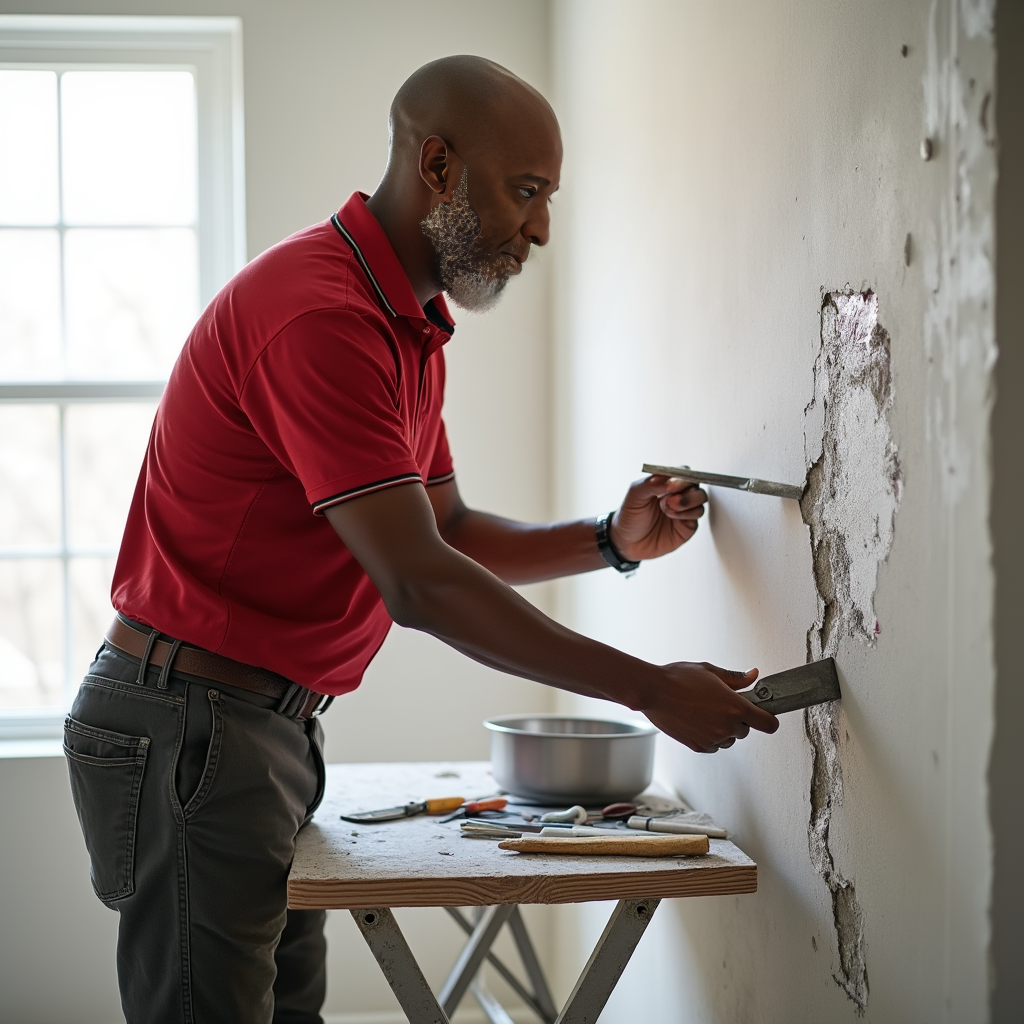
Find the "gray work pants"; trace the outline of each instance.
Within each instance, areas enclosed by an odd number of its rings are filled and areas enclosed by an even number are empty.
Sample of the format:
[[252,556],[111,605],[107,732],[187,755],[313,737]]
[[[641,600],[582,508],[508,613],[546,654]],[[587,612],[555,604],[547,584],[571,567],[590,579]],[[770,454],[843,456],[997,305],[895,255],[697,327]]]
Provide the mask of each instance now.
[[104,644],[83,682],[65,726],[65,746],[74,800],[90,857],[93,888],[102,902],[120,913],[116,961],[123,1009],[128,1024],[318,1024],[325,991],[324,912],[286,910],[286,881],[298,832],[323,796],[322,733],[317,720],[297,721],[274,711],[274,700],[183,674],[150,668],[139,685],[139,661]]

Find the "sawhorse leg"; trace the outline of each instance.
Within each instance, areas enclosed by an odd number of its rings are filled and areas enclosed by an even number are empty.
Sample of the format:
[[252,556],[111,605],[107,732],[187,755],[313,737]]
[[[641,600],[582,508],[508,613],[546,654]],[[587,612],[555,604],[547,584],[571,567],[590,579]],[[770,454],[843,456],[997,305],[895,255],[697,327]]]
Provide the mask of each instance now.
[[[467,989],[471,990],[492,1024],[507,1024],[511,1018],[477,978],[484,959],[489,960],[545,1024],[595,1024],[608,1000],[660,901],[655,899],[620,900],[561,1013],[557,1014],[538,960],[516,905],[497,905],[483,909],[474,927],[456,908],[444,908],[471,936],[437,998],[433,995],[389,908],[351,910],[355,920],[411,1024],[447,1024]],[[534,991],[530,992],[490,950],[503,924],[508,923]]]
[[660,901],[655,899],[619,900],[590,958],[555,1024],[592,1024],[597,1021]]
[[449,1018],[431,991],[390,909],[386,908],[369,908],[350,911],[399,1002],[410,1024],[450,1024]]

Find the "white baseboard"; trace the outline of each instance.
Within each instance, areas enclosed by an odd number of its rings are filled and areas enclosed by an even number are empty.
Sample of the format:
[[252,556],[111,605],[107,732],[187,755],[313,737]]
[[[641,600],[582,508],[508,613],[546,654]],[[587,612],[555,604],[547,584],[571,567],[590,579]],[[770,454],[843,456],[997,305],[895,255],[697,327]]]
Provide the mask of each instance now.
[[[407,1019],[400,1011],[373,1011],[375,1012],[323,1014],[324,1024],[408,1024]],[[457,1012],[455,1024],[488,1024],[488,1019],[476,1005],[467,1006]],[[527,1007],[511,1007],[508,1011],[516,1024],[536,1024],[537,1019]]]

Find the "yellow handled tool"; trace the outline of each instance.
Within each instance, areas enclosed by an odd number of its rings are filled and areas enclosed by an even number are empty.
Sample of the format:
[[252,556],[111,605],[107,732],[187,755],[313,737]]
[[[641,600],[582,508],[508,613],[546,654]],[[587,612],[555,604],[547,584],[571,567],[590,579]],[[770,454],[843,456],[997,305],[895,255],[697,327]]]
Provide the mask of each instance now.
[[460,808],[466,800],[461,795],[420,801],[374,811],[360,812],[340,816],[342,820],[358,823],[374,823],[390,821],[425,814],[437,815]]

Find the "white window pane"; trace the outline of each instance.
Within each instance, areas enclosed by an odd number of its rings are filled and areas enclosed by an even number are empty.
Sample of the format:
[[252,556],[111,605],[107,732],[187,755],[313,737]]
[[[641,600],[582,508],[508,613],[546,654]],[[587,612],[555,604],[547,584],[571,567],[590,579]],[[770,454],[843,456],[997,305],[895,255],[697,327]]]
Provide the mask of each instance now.
[[0,230],[0,380],[41,380],[57,378],[63,373],[60,334],[60,240],[57,230]]
[[52,71],[2,70],[0,74],[0,224],[55,224],[58,219],[58,159],[57,76]]
[[59,706],[64,703],[63,576],[60,560],[55,559],[0,560],[0,707]]
[[71,229],[65,235],[65,278],[69,376],[77,378],[154,379],[167,375],[198,315],[198,256],[195,232],[190,229]]
[[56,406],[8,405],[0,407],[0,546],[55,545],[60,542],[60,521],[59,414]]
[[184,71],[65,72],[61,81],[65,221],[70,224],[192,224],[197,218],[196,104],[193,75]]
[[69,542],[73,548],[105,546],[116,549],[120,544],[127,515],[147,444],[156,407],[155,403],[70,406],[66,413],[66,431],[68,486]]
[[115,562],[115,558],[75,558],[69,562],[69,580],[72,633],[71,671],[72,683],[79,681],[88,669],[115,614],[110,602],[110,592]]

